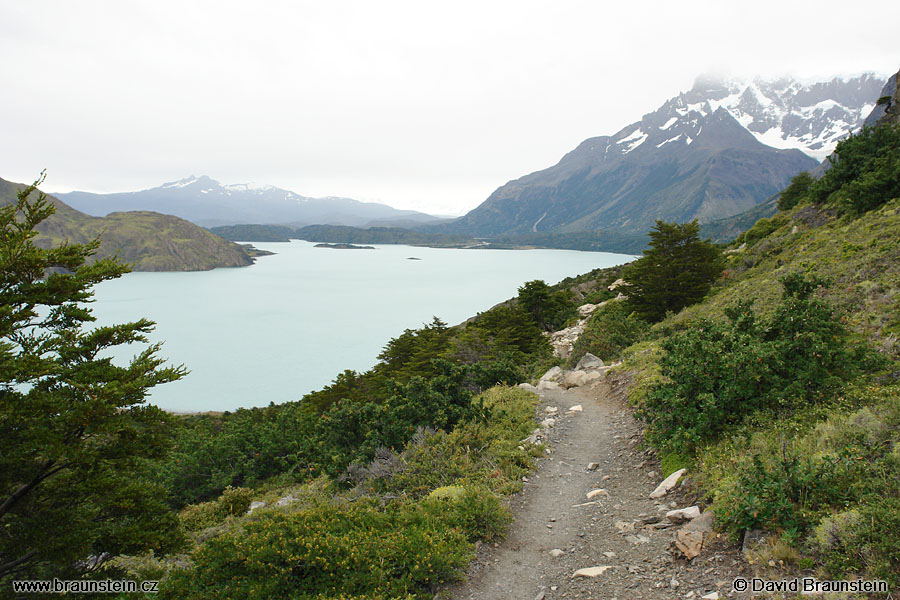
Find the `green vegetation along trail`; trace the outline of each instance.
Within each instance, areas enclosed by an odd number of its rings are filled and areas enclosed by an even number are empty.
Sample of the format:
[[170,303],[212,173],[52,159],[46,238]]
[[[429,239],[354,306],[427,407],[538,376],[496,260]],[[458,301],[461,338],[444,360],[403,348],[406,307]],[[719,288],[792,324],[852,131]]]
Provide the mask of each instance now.
[[[524,489],[511,500],[515,519],[505,540],[493,546],[482,546],[468,573],[467,581],[452,590],[455,600],[590,598],[621,599],[699,598],[717,592],[720,598],[730,597],[731,583],[747,567],[735,548],[713,533],[707,534],[701,554],[689,562],[670,549],[677,525],[659,529],[641,522],[658,519],[665,525],[665,510],[691,506],[679,489],[656,501],[648,498],[661,479],[658,459],[640,449],[641,425],[632,418],[632,410],[604,382],[594,386],[541,392],[540,414],[543,419],[548,407],[558,407],[558,417],[547,433],[550,451],[525,483]],[[572,577],[577,570],[594,567],[610,567],[596,577]],[[568,410],[579,405],[584,410],[575,412]],[[604,489],[589,499],[588,493]]]

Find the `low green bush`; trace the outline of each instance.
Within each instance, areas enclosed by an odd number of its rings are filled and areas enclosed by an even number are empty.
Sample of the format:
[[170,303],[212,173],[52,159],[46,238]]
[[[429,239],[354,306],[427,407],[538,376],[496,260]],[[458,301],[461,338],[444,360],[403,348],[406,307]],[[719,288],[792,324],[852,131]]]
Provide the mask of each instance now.
[[[207,542],[194,553],[192,569],[174,573],[165,584],[161,597],[182,599],[201,598],[312,598],[323,593],[330,597],[369,596],[432,598],[436,586],[460,578],[473,553],[473,545],[467,540],[477,536],[475,521],[489,517],[499,504],[487,504],[481,496],[449,506],[442,500],[414,504],[394,502],[382,507],[373,498],[344,503],[324,501],[305,510],[288,513],[271,512]],[[468,517],[460,524],[457,520],[462,515]]]
[[717,523],[736,539],[747,529],[763,529],[781,534],[816,562],[835,578],[863,573],[871,577],[886,577],[900,583],[900,564],[892,530],[896,532],[900,484],[900,386],[859,382],[847,388],[824,412],[810,408],[778,421],[765,421],[701,452],[702,475],[713,496]]
[[810,187],[815,180],[808,172],[804,171],[793,177],[790,184],[780,194],[777,202],[777,206],[780,211],[785,211],[789,210],[798,204],[808,193]]
[[835,318],[832,309],[812,295],[822,281],[793,273],[781,279],[784,290],[781,304],[770,318],[761,321],[745,301],[725,311],[730,322],[723,324],[703,320],[662,341],[664,356],[659,360],[664,379],[651,388],[637,415],[648,423],[647,437],[652,443],[670,451],[690,450],[744,420],[748,415],[761,410],[787,410],[818,400],[841,385],[842,379],[858,371],[861,357],[850,352],[847,332]]
[[804,533],[815,521],[810,506],[814,505],[815,496],[821,496],[825,491],[824,479],[827,475],[823,466],[810,458],[794,455],[765,457],[755,454],[741,462],[736,484],[727,489],[718,499],[716,514],[717,522],[735,538],[746,530],[761,529],[772,531],[785,530],[796,533]]
[[779,213],[770,218],[761,218],[749,229],[738,236],[735,241],[739,244],[742,243],[752,244],[760,240],[765,238],[788,222],[788,218],[784,213]]
[[874,498],[870,502],[835,514],[823,520],[816,528],[814,538],[814,551],[832,576],[850,578],[863,571],[870,577],[887,580],[892,586],[900,585],[900,546],[897,542],[897,534],[900,529],[900,498],[896,497]]
[[403,493],[415,498],[422,497],[441,487],[462,484],[486,486],[495,493],[506,494],[516,491],[521,487],[521,477],[527,473],[533,465],[533,450],[522,445],[521,440],[529,435],[535,427],[534,410],[538,399],[535,395],[520,389],[498,387],[485,391],[480,399],[490,418],[471,420],[461,424],[450,432],[419,432],[398,457],[398,468],[386,477],[369,482],[378,493]]
[[809,187],[808,196],[817,203],[834,205],[848,213],[859,215],[876,208],[895,198],[900,197],[900,125],[883,125],[878,127],[864,129],[838,143],[833,158],[829,158],[832,167],[818,180]]
[[451,486],[460,490],[459,494],[439,495],[430,495],[421,502],[428,511],[442,515],[450,527],[459,528],[466,535],[466,539],[472,542],[479,540],[490,541],[500,538],[505,532],[512,519],[508,510],[504,507],[499,498],[486,487],[473,487]]
[[596,310],[586,322],[584,331],[576,341],[571,355],[570,366],[574,366],[585,353],[589,352],[601,359],[608,361],[618,358],[623,349],[642,340],[649,331],[649,324],[630,310],[624,302],[612,300]]
[[575,303],[570,293],[566,290],[554,290],[542,280],[534,280],[526,283],[518,289],[517,303],[531,316],[540,328],[546,331],[558,330],[564,327],[567,321],[577,316]]
[[179,514],[179,518],[184,528],[190,531],[197,531],[220,524],[229,516],[240,516],[246,513],[249,508],[252,497],[252,490],[245,488],[235,488],[228,486],[217,500],[186,506]]

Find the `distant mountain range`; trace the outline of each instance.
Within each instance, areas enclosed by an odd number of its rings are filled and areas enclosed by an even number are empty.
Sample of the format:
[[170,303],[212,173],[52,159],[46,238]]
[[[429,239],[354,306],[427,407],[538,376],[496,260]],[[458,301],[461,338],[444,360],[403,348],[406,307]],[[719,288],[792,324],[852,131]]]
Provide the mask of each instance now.
[[101,216],[118,211],[148,210],[177,216],[205,227],[242,224],[326,224],[360,226],[407,226],[441,221],[441,218],[410,210],[399,210],[383,204],[365,202],[339,197],[311,198],[269,185],[249,184],[224,185],[207,176],[190,177],[142,191],[105,194],[97,194],[78,191],[56,195],[74,208],[95,216]]
[[791,79],[739,81],[700,77],[692,89],[665,102],[659,109],[613,134],[587,139],[553,166],[510,182],[496,190],[486,201],[456,221],[423,229],[488,237],[573,233],[597,230],[636,235],[645,233],[657,219],[682,222],[696,218],[705,223],[745,212],[781,191],[796,173],[815,168],[823,157],[831,152],[839,139],[858,127],[874,106],[885,80],[869,74],[807,85]]
[[[183,271],[206,270],[221,267],[234,267],[251,265],[253,260],[244,247],[227,241],[196,225],[178,217],[146,211],[113,213],[106,217],[92,217],[72,208],[60,200],[50,196],[57,212],[38,226],[36,244],[45,248],[65,242],[84,243],[101,236],[101,244],[95,258],[104,258],[116,255],[125,262],[131,263],[135,271]],[[26,186],[0,179],[0,206],[16,202],[16,193]]]

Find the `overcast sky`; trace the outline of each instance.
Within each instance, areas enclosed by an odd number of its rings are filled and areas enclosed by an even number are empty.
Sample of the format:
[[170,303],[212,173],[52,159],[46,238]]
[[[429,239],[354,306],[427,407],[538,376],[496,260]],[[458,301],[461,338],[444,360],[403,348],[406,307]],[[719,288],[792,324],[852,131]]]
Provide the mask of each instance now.
[[900,16],[900,1],[615,2],[589,1],[319,1],[54,1],[0,0],[0,178],[29,183],[46,167],[48,190],[130,191],[204,173],[224,183],[264,182],[310,196],[339,195],[442,214],[460,214],[474,207],[506,181],[553,164],[586,137],[613,133],[692,85],[695,76],[715,69],[740,77],[791,75],[811,79],[871,71],[887,75],[900,68],[896,29]]

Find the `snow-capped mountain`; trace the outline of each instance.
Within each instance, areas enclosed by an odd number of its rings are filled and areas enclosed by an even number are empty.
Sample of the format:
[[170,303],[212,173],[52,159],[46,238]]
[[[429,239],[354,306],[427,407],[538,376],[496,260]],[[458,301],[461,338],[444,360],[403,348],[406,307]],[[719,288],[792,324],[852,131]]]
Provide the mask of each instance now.
[[792,79],[739,81],[718,79],[705,76],[697,79],[692,89],[669,100],[656,111],[644,116],[640,122],[632,124],[613,136],[614,141],[606,150],[615,154],[628,154],[649,142],[644,149],[651,147],[659,149],[668,144],[689,145],[701,133],[703,121],[720,109],[724,110],[761,143],[776,149],[797,149],[820,162],[833,151],[839,140],[860,127],[874,107],[884,80],[869,73],[847,79],[836,78],[828,82],[804,84]]
[[663,108],[669,110],[673,118],[682,118],[694,111],[703,114],[723,108],[763,144],[780,149],[798,149],[820,161],[832,152],[840,139],[861,126],[865,118],[873,109],[885,79],[871,73],[849,78],[835,78],[829,81],[809,84],[786,78],[771,80],[756,79],[751,81],[723,80],[704,76],[697,80],[692,90],[669,101]]
[[696,218],[703,222],[726,217],[746,211],[784,188],[796,172],[812,169],[833,150],[838,140],[860,125],[877,100],[885,79],[868,74],[806,85],[792,79],[740,81],[700,77],[691,89],[667,101],[658,109],[614,134],[587,139],[552,167],[514,180],[496,190],[482,205],[441,230],[486,236],[548,232],[572,232],[606,229],[643,233],[658,219],[683,222]]
[[439,219],[420,212],[396,209],[383,204],[362,202],[348,198],[334,197],[312,198],[269,185],[250,183],[224,185],[206,176],[192,176],[177,181],[165,183],[158,187],[135,192],[107,194],[95,194],[84,192],[73,192],[57,195],[70,205],[91,215],[102,216],[114,212],[143,210],[175,215],[203,226],[246,224],[320,224],[361,226],[373,224],[425,223]]

